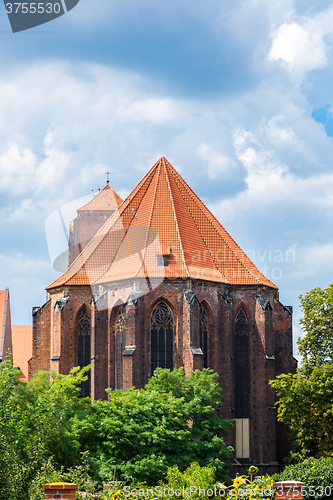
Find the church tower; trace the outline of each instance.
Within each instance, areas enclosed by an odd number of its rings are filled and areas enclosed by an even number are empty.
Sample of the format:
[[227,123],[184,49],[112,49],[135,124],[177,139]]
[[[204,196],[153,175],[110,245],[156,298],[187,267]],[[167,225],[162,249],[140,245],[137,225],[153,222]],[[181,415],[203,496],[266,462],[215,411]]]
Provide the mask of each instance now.
[[92,238],[111,215],[116,211],[123,200],[110,186],[108,181],[106,186],[89,202],[77,210],[77,217],[70,223],[69,230],[69,238],[68,261],[69,267]]
[[103,399],[107,397],[105,391],[107,387],[126,390],[132,386],[144,387],[156,367],[175,368],[183,366],[188,375],[191,370],[209,367],[218,373],[223,395],[221,410],[225,418],[235,419],[236,425],[229,443],[235,448],[235,460],[238,465],[259,464],[262,472],[274,472],[285,453],[285,442],[276,420],[275,395],[267,382],[280,373],[294,371],[296,363],[292,355],[292,310],[280,304],[277,286],[261,273],[204,204],[165,158],[161,158],[151,169],[85,246],[64,274],[47,287],[48,302],[34,311],[34,353],[30,366],[31,374],[39,369],[53,369],[66,374],[73,366],[94,363],[90,379],[83,390],[84,394]]

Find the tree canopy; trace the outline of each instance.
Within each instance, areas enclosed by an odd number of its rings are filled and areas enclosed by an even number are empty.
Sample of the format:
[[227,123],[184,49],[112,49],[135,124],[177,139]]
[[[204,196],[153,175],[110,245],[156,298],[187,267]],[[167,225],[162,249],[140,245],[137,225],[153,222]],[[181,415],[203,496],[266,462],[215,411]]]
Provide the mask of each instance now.
[[293,450],[295,456],[300,458],[328,456],[333,454],[333,283],[325,289],[316,288],[300,297],[303,317],[300,321],[305,334],[303,338],[298,340],[299,350],[302,357],[301,365],[295,374],[282,374],[269,383],[276,391],[278,398],[278,419],[286,424],[291,430]]
[[232,424],[220,416],[221,390],[216,381],[217,375],[211,370],[195,371],[187,377],[182,369],[172,371],[157,369],[144,389],[132,388],[126,392],[109,390],[109,401],[92,401],[88,398],[80,398],[80,385],[86,377],[87,369],[74,368],[68,376],[51,372],[39,372],[28,383],[19,381],[19,371],[13,368],[9,362],[4,362],[0,367],[0,500],[30,500],[31,484],[38,478],[45,478],[45,464],[50,464],[50,471],[60,471],[79,466],[84,455],[92,478],[102,483],[112,479],[116,466],[117,478],[128,482],[145,481],[150,484],[165,476],[169,467],[177,464],[183,471],[193,462],[216,467],[217,478],[224,481],[227,477],[232,450],[224,444],[223,436],[227,435]]
[[229,433],[232,422],[225,420],[218,412],[221,401],[221,390],[216,381],[217,376],[212,370],[194,371],[190,376],[186,376],[182,368],[173,371],[158,368],[144,389],[132,388],[126,392],[109,390],[110,401],[94,401],[90,413],[83,426],[79,419],[75,430],[81,442],[90,450],[92,466],[96,475],[106,480],[112,477],[114,468],[117,467],[118,477],[126,480],[154,482],[165,476],[168,467],[176,464],[183,470],[195,461],[202,465],[213,464],[216,468],[217,479],[226,479],[231,457],[232,449],[224,444],[223,437]]
[[309,369],[322,364],[333,362],[333,283],[325,289],[318,287],[305,294],[300,296],[301,307],[303,312],[303,317],[300,322],[305,335],[298,340],[299,352],[302,357],[302,364]]

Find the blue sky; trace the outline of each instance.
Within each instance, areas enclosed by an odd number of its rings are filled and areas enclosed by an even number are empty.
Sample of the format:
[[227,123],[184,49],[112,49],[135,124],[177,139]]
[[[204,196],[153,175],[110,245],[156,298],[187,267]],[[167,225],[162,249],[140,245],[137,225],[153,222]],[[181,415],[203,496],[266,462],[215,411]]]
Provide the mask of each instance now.
[[0,127],[0,288],[10,287],[13,324],[31,324],[31,308],[45,302],[45,288],[58,274],[52,267],[46,242],[45,221],[54,210],[104,186],[106,170],[111,171],[110,184],[124,197],[161,155],[167,157],[259,268],[279,286],[281,302],[294,306],[294,336],[299,335],[299,294],[317,286],[325,287],[333,281],[333,167],[333,63],[333,2],[296,0],[196,1],[81,0],[73,10],[48,24],[16,34],[11,33],[4,5],[0,4]]

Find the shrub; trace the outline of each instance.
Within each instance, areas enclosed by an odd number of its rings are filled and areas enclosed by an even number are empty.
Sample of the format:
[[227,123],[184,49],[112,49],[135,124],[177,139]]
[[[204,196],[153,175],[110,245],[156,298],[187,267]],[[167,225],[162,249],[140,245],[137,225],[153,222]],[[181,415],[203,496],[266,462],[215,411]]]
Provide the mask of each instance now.
[[333,499],[333,458],[329,457],[320,459],[310,458],[297,464],[288,466],[280,473],[274,477],[274,481],[283,481],[290,480],[305,482],[304,497],[306,498],[310,498],[314,500],[329,499]]

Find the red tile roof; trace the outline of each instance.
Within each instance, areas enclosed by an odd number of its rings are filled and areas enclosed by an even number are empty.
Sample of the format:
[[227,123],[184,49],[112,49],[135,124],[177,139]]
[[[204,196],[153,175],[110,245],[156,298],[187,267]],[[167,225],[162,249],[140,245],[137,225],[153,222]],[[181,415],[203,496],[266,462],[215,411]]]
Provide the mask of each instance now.
[[[70,267],[67,272],[46,288],[50,289],[64,285],[79,285],[100,284],[128,278],[143,277],[153,278],[174,277],[193,278],[230,284],[261,285],[278,288],[259,271],[213,215],[167,160],[162,156],[100,230]],[[165,268],[157,259],[157,255],[168,255],[168,264]]]
[[8,350],[12,351],[11,325],[10,305],[9,290],[7,289],[5,290],[0,290],[0,362],[7,359]]
[[107,185],[101,190],[96,195],[92,200],[78,209],[77,208],[77,212],[80,213],[93,210],[102,211],[112,211],[117,210],[118,206],[122,203],[122,199],[113,189],[109,184],[105,184]]
[[27,381],[28,379],[28,362],[32,355],[32,335],[33,331],[31,325],[12,325],[12,338],[13,360],[13,365],[21,370],[22,374],[20,379]]
[[2,331],[4,316],[5,309],[6,295],[7,291],[5,290],[0,290],[0,325],[1,331]]

